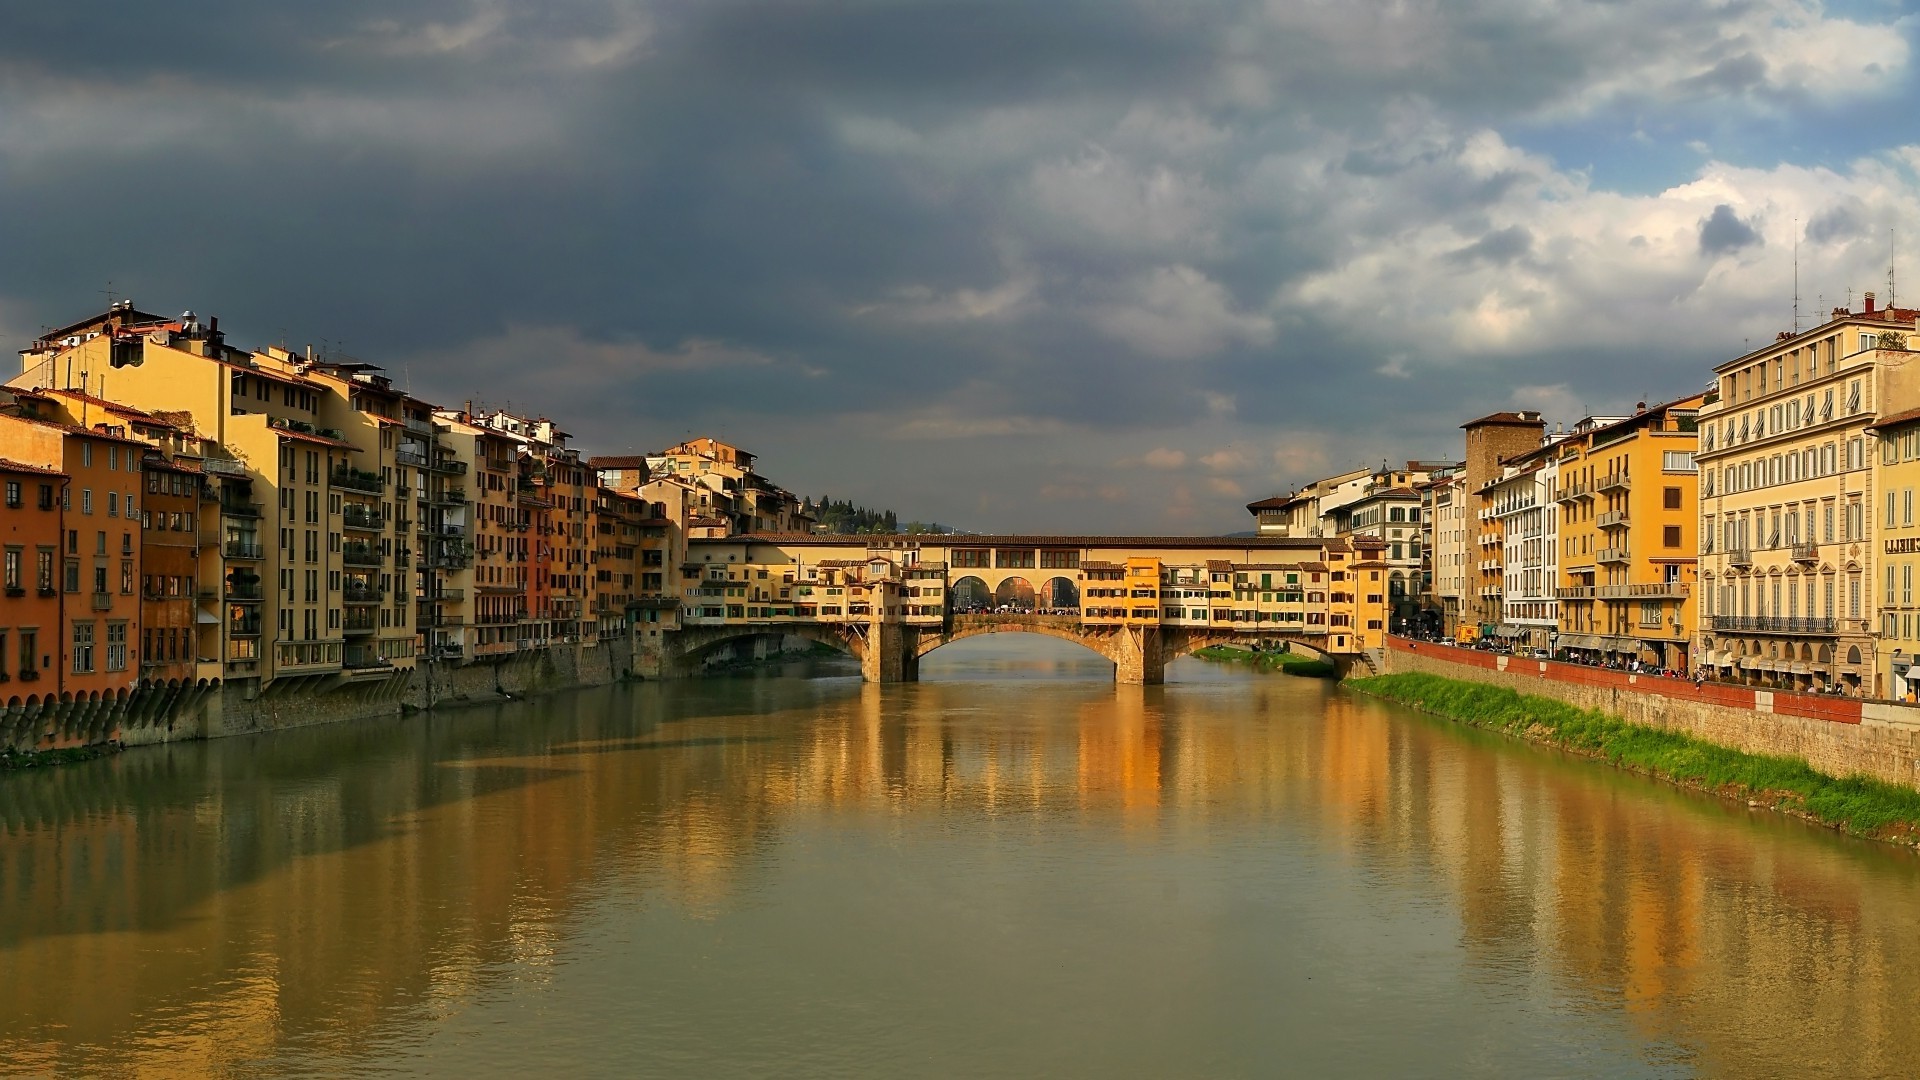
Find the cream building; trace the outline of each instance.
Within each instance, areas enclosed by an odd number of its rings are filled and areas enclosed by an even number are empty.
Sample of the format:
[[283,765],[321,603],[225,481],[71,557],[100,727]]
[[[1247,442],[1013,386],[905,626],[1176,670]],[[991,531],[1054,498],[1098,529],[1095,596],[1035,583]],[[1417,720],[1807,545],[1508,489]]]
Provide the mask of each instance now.
[[1721,675],[1760,685],[1873,694],[1884,681],[1876,657],[1877,615],[1870,587],[1880,566],[1873,445],[1867,431],[1877,417],[1920,405],[1920,375],[1908,346],[1918,312],[1906,309],[1878,310],[1870,292],[1860,313],[1836,308],[1830,320],[1715,367],[1716,382],[1699,411],[1700,570],[1702,626],[1696,655]]

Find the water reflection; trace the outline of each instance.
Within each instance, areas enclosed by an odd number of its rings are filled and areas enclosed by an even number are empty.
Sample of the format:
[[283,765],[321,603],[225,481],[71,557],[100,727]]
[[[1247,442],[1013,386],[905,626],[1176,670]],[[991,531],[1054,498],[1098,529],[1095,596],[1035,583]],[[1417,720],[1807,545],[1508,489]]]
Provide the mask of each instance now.
[[[134,752],[105,762],[0,779],[0,1059],[10,1070],[257,1074],[452,1067],[467,1053],[484,1072],[570,1060],[585,1070],[626,1071],[639,1045],[662,1072],[725,1061],[819,1072],[898,1072],[833,1048],[888,1039],[903,1053],[987,1072],[1108,1063],[1120,1071],[1244,1072],[1272,1062],[1414,1068],[1485,1061],[1587,1072],[1771,1075],[1794,1063],[1819,1073],[1899,1074],[1920,1048],[1903,1006],[1920,998],[1920,903],[1912,859],[1438,724],[1315,683],[1181,663],[1167,688],[1116,688],[1073,654],[1023,661],[1024,642],[927,668],[923,684],[879,689],[850,678],[745,678],[609,689],[445,716]],[[539,1033],[485,1018],[532,1000],[549,1020]],[[765,1048],[732,1025],[750,1001]],[[833,993],[859,1005],[822,1013]],[[1141,1004],[1155,985],[1181,993]]]

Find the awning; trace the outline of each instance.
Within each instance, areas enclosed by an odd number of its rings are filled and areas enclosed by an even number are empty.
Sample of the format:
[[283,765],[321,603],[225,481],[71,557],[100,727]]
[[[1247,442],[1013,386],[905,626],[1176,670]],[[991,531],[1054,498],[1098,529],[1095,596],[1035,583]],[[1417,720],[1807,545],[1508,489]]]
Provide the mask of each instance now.
[[1562,634],[1559,639],[1559,645],[1564,648],[1595,650],[1601,648],[1598,638],[1592,635],[1569,634]]
[[196,620],[198,624],[205,625],[217,625],[222,622],[222,618],[217,614],[210,612],[205,609],[197,609],[196,613],[197,617]]

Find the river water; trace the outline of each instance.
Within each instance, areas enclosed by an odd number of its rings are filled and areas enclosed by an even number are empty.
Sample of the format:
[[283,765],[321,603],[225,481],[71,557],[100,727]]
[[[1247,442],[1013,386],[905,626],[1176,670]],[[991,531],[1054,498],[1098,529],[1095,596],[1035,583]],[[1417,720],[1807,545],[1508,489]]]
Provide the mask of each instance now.
[[815,665],[687,683],[606,688],[464,712],[131,752],[91,764],[0,776],[0,1070],[10,1075],[1203,1076],[1337,1075],[1912,1076],[1920,1062],[1920,866],[1913,857],[1446,724],[1320,683],[1181,660],[1164,688],[1115,687],[1092,655],[1042,638],[1009,636],[958,643],[927,659],[919,685],[871,688],[845,667]]

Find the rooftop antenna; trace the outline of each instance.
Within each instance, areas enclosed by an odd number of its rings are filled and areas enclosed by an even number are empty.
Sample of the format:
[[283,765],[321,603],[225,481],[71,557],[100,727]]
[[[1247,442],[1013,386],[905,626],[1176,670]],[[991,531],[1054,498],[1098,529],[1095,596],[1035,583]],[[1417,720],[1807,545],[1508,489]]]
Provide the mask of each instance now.
[[109,279],[105,284],[105,288],[99,291],[106,299],[109,308],[110,310],[116,299],[113,287],[113,282]]
[[1887,274],[1887,308],[1891,309],[1896,306],[1895,289],[1895,264],[1897,229],[1889,228],[1889,264]]
[[1793,271],[1793,294],[1792,298],[1793,312],[1793,319],[1792,326],[1793,334],[1797,336],[1801,331],[1799,310],[1798,275],[1798,247],[1800,237],[1797,215],[1794,219],[1794,240],[1792,261]]

